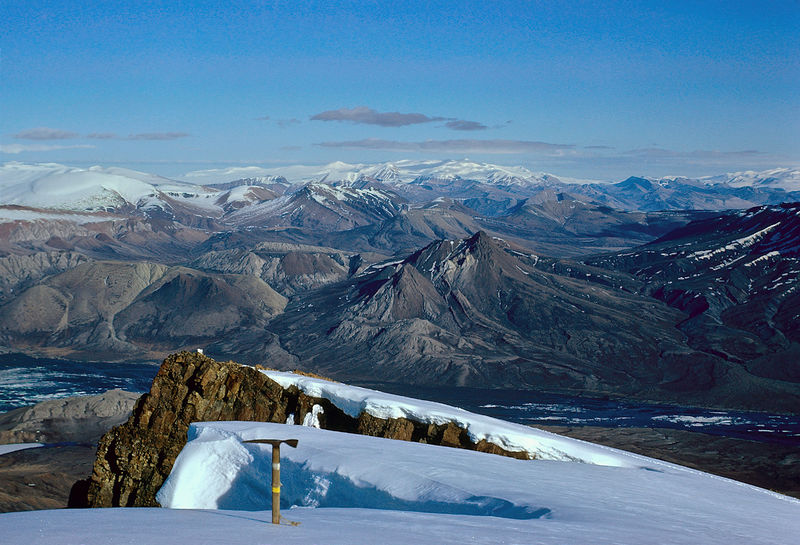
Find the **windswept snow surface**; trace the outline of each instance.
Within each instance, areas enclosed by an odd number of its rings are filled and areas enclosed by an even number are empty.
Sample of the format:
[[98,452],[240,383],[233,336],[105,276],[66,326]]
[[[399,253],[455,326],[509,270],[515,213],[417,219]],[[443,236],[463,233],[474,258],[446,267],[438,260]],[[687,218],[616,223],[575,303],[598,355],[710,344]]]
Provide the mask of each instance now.
[[469,437],[476,443],[484,439],[510,451],[524,451],[539,459],[565,460],[612,466],[639,466],[640,462],[633,462],[627,453],[594,444],[575,440],[522,425],[499,420],[435,402],[419,400],[292,373],[275,371],[261,371],[285,388],[294,385],[310,396],[328,399],[348,415],[356,418],[362,411],[378,418],[408,418],[420,422],[440,425],[452,422],[467,430]]
[[[630,462],[626,468],[552,460],[525,461],[470,451],[280,424],[244,422],[195,423],[190,429],[188,441],[158,497],[163,506],[183,509],[105,509],[40,511],[0,514],[0,542],[12,544],[71,545],[160,544],[171,545],[224,544],[228,545],[305,544],[524,544],[792,544],[800,533],[800,502],[758,488],[640,456],[616,453]],[[281,448],[282,516],[301,525],[270,525],[271,450],[267,445],[241,443],[254,438],[299,439],[298,448]]]
[[19,163],[6,163],[2,168],[2,174],[3,204],[13,204],[32,207],[83,210],[119,206],[127,203],[133,203],[155,192],[149,178],[155,178],[142,173],[97,167],[86,169],[74,168],[56,164],[45,164],[31,165]]
[[[217,422],[192,425],[188,442],[157,498],[164,507],[191,509],[217,509],[236,518],[249,511],[262,518],[270,508],[271,449],[266,445],[241,443],[250,439],[299,439],[298,448],[281,448],[282,509],[285,517],[304,523],[280,538],[310,543],[321,542],[322,519],[340,530],[324,536],[328,543],[545,543],[794,543],[800,529],[800,502],[764,490],[659,461],[620,452],[618,456],[630,460],[626,468],[548,460],[524,461],[471,451],[320,430],[311,427],[245,422]],[[422,534],[412,538],[405,530]],[[404,519],[407,529],[397,523]]]
[[71,213],[62,211],[54,211],[42,209],[38,209],[16,208],[0,205],[0,223],[5,223],[17,221],[64,221],[76,223],[80,225],[91,223],[99,223],[109,221],[126,219],[124,217],[103,212],[92,214]]

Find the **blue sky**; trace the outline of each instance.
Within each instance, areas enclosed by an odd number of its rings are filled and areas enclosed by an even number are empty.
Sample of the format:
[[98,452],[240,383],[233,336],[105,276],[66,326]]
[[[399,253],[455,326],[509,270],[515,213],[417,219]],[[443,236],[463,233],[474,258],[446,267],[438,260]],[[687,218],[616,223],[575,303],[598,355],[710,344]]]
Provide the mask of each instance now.
[[4,0],[0,9],[0,161],[51,161],[79,165],[122,165],[175,177],[193,170],[231,165],[389,161],[403,158],[470,159],[523,166],[569,176],[615,180],[630,175],[702,174],[800,164],[800,2],[402,2],[149,2],[48,2]]

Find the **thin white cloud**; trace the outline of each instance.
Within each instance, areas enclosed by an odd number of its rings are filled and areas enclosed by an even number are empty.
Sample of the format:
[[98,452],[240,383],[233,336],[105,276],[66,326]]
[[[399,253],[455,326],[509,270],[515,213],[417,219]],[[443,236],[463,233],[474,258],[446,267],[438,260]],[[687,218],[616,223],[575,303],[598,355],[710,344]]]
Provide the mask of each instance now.
[[626,155],[645,158],[671,158],[697,160],[724,160],[750,158],[758,157],[766,154],[757,150],[744,150],[730,151],[708,150],[679,151],[661,148],[642,148],[628,151],[623,154]]
[[37,127],[21,131],[11,136],[17,139],[40,140],[57,140],[78,138],[80,135],[74,132],[46,127]]
[[13,154],[17,154],[25,152],[36,152],[60,150],[73,149],[84,149],[95,148],[95,146],[86,144],[66,145],[33,144],[10,144],[8,145],[0,145],[0,153]]

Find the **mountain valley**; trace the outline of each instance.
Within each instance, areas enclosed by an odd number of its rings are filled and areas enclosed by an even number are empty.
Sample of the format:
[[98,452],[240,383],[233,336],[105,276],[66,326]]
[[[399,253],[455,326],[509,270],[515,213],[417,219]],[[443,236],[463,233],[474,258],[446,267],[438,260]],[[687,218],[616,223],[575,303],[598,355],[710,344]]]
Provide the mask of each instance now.
[[324,168],[292,168],[258,177],[199,185],[121,169],[9,163],[2,168],[0,208],[0,342],[6,350],[103,361],[156,360],[177,349],[202,347],[210,354],[283,368],[298,368],[348,380],[369,379],[410,384],[511,387],[795,413],[800,405],[800,296],[797,292],[800,227],[797,204],[778,204],[800,199],[797,172],[784,169],[696,180],[632,178],[616,184],[567,181],[515,167],[451,161],[373,165],[332,164]]

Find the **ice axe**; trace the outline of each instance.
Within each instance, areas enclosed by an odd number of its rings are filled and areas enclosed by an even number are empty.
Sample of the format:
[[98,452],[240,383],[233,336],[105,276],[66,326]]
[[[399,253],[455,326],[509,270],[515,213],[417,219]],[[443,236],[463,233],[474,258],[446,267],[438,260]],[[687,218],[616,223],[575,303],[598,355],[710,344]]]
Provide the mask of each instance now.
[[244,443],[255,443],[268,444],[272,445],[272,477],[271,481],[272,497],[272,524],[280,524],[280,444],[284,443],[293,448],[297,447],[298,439],[286,439],[282,440],[274,439],[255,439],[244,441]]

